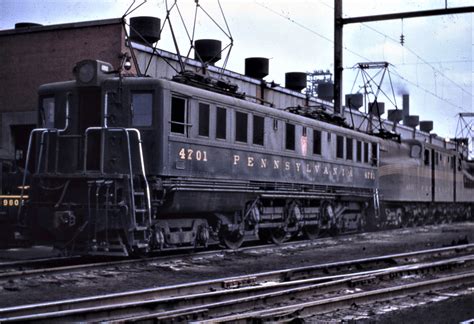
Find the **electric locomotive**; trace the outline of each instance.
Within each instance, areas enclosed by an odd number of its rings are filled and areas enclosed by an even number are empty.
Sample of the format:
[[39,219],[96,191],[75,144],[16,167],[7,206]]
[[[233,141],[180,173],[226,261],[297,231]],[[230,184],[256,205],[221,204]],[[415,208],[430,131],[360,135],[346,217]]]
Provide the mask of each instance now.
[[280,243],[301,233],[312,239],[326,233],[356,231],[376,223],[379,216],[378,184],[379,138],[337,125],[248,101],[231,84],[198,75],[182,74],[173,80],[144,77],[128,77],[114,71],[109,63],[85,59],[74,68],[75,80],[43,85],[39,90],[39,128],[32,131],[26,166],[32,169],[30,199],[21,213],[21,220],[33,241],[51,243],[64,251],[91,254],[126,255],[158,250],[205,246],[214,242],[236,249],[247,238],[258,238],[266,242]]
[[462,157],[466,156],[467,140],[458,141],[460,145],[450,147],[437,145],[417,139],[406,139],[401,142],[389,141],[381,142],[380,154],[379,181],[382,204],[383,226],[397,227],[402,226],[412,226],[457,221],[463,221],[472,219],[472,205],[474,198],[474,162]]

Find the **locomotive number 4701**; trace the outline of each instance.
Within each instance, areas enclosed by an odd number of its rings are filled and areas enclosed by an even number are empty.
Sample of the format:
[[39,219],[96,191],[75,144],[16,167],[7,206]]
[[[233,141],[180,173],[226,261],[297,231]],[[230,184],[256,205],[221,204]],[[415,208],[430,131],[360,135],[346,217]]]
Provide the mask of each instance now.
[[181,160],[195,160],[200,161],[207,162],[207,152],[203,150],[197,150],[181,148],[178,153]]

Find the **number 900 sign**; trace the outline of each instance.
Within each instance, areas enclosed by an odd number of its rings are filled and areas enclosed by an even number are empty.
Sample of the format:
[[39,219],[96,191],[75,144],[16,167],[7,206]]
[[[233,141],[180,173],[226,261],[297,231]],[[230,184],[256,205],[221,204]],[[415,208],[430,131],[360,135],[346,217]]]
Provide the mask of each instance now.
[[2,206],[7,207],[15,207],[19,206],[19,199],[3,199],[2,204]]

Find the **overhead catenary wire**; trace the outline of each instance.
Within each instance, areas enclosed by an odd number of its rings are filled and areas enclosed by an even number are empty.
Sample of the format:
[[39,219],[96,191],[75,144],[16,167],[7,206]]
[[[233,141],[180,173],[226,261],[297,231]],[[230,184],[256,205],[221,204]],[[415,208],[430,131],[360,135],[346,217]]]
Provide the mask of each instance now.
[[[468,95],[472,97],[473,95],[472,93],[466,90],[461,86],[447,76],[433,65],[431,64],[438,63],[442,62],[429,62],[424,59],[413,50],[405,44],[401,45],[399,40],[397,40],[390,36],[365,23],[359,23],[364,27],[388,39],[394,43],[400,45],[423,62],[423,64],[430,66],[432,69],[459,88]],[[321,0],[319,2],[330,9],[334,10],[334,7],[326,3]],[[403,63],[399,64],[397,63],[398,66],[404,65],[408,65],[410,64]],[[402,20],[402,35],[403,33],[403,18]],[[472,60],[467,60],[463,62],[472,62]],[[420,64],[419,62],[412,64]],[[453,62],[459,62],[458,60]],[[348,15],[343,15],[346,16]]]
[[[330,43],[334,47],[334,43],[333,39],[329,38],[298,22],[294,19],[289,16],[276,11],[275,10],[256,0],[254,0],[254,3],[280,17],[296,25]],[[405,77],[403,77],[398,73],[393,73],[398,77],[404,81],[410,84],[415,86],[419,89],[432,96],[452,106],[463,111],[467,111],[464,108],[452,102],[447,99],[440,96],[434,92],[427,89],[412,81]],[[436,72],[460,88],[472,98],[472,94],[464,89],[459,85],[433,66],[427,61],[406,46],[402,46],[406,49],[409,50],[420,60],[425,64],[431,67]],[[352,50],[346,46],[342,46],[346,51],[366,61],[372,61],[372,60]],[[367,25],[362,23],[361,25],[378,33],[399,44],[399,41]],[[322,4],[333,10],[335,8],[319,0]]]

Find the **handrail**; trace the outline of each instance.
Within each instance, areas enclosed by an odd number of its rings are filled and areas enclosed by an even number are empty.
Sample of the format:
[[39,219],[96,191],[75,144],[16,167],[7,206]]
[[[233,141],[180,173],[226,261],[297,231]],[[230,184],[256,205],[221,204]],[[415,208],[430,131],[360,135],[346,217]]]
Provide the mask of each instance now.
[[30,157],[32,142],[32,140],[34,133],[39,132],[44,132],[48,131],[48,128],[36,128],[31,131],[29,136],[27,152],[25,162],[24,172],[22,181],[22,185],[20,195],[20,202],[17,216],[18,222],[20,222],[20,218],[23,202],[24,193],[24,189],[26,184],[26,178],[28,170]]

